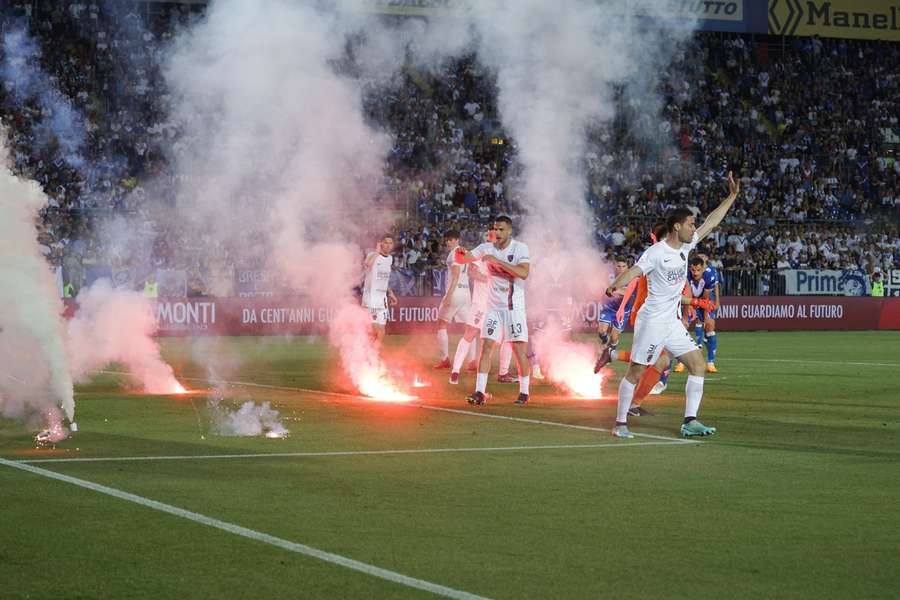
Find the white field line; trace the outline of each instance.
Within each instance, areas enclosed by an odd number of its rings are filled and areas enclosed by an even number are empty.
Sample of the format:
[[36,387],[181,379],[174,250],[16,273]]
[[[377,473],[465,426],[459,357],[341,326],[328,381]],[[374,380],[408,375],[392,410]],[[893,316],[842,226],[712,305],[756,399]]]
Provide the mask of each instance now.
[[756,358],[739,358],[725,357],[721,359],[724,362],[734,361],[739,362],[755,362],[778,363],[810,364],[815,365],[844,365],[859,366],[882,367],[900,367],[900,363],[859,362],[837,361],[806,360],[788,359]]
[[[532,424],[553,426],[583,430],[609,433],[610,429],[543,420],[531,419],[441,407],[411,402],[405,405],[431,410],[512,421]],[[294,387],[288,387],[237,381],[220,381],[225,384],[277,390],[346,398],[356,400],[367,400],[365,396]],[[670,441],[681,444],[692,443],[703,443],[696,440],[692,440],[632,432],[637,437]],[[207,379],[199,378],[181,377],[184,381],[198,381],[212,383]],[[111,371],[98,371],[101,373],[127,375],[125,372]]]
[[[604,432],[609,432],[609,429],[550,421],[509,416],[480,412],[419,404],[418,406],[425,409],[471,416],[506,420],[541,425],[555,426],[589,431]],[[664,440],[673,445],[682,444],[692,444],[703,443],[697,440],[689,440],[677,438],[632,432],[637,437],[641,437],[653,439]]]
[[204,525],[310,557],[409,587],[426,591],[440,596],[462,600],[486,600],[484,597],[408,576],[402,574],[321,550],[200,514],[120,490],[85,480],[61,474],[38,467],[0,458],[0,465],[2,465],[66,483],[97,492]]
[[48,463],[132,462],[149,461],[185,460],[235,459],[296,457],[303,458],[361,456],[458,453],[473,452],[499,452],[541,450],[620,448],[643,446],[676,445],[686,443],[700,443],[695,441],[672,441],[617,443],[540,445],[528,446],[445,448],[345,451],[273,453],[220,454],[204,455],[170,455],[115,457],[105,457],[26,459],[14,462],[29,464]]

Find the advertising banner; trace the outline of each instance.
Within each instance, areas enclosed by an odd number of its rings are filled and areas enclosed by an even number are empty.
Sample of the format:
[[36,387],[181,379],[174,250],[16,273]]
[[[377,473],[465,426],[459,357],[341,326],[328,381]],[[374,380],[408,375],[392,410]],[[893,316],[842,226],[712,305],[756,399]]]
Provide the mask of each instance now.
[[900,3],[881,0],[769,0],[768,29],[771,35],[813,36],[877,40],[900,41]]
[[785,293],[789,295],[826,295],[865,296],[869,294],[868,276],[863,271],[816,270],[806,269],[808,270],[784,270],[779,272],[785,277]]
[[[229,335],[324,335],[334,315],[333,309],[313,303],[302,297],[260,298],[232,298],[159,299],[154,308],[160,336]],[[717,316],[717,331],[771,330],[839,330],[900,329],[900,297],[878,298],[779,296],[781,297],[724,297]],[[437,321],[439,298],[431,297],[400,297],[398,305],[390,308],[389,334],[433,333]],[[572,325],[578,333],[595,332],[600,303],[596,301],[577,303]],[[73,300],[66,298],[67,318],[74,314],[76,305]],[[462,324],[453,324],[451,331],[461,332]]]

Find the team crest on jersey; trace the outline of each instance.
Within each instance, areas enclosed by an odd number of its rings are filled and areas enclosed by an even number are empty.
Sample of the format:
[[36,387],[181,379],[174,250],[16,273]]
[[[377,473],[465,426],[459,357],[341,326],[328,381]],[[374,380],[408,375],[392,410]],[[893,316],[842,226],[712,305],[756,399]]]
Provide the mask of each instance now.
[[512,254],[508,255],[507,254],[507,258],[510,263],[514,258],[514,255]]
[[682,251],[680,254],[680,258],[683,260],[686,260],[685,254]]

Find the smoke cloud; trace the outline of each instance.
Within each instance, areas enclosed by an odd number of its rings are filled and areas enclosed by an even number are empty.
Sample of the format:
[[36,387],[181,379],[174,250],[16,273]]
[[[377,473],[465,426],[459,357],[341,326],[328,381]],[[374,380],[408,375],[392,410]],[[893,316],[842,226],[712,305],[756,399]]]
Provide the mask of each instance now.
[[78,310],[68,324],[68,346],[71,358],[72,374],[76,381],[82,381],[111,362],[120,362],[127,368],[129,376],[143,391],[153,394],[180,394],[185,390],[174,377],[173,369],[161,359],[159,346],[152,336],[158,330],[151,303],[142,293],[113,288],[109,279],[99,279],[91,286],[82,290],[77,297]]
[[[40,250],[35,231],[35,219],[47,200],[37,183],[20,179],[9,170],[9,158],[5,143],[0,141],[0,280],[4,281],[0,289],[0,415],[7,418],[24,419],[33,424],[42,423],[64,437],[59,409],[70,422],[74,417],[74,400],[73,385],[64,340],[63,306],[58,293],[54,277]],[[7,131],[0,126],[0,140],[5,140]]]

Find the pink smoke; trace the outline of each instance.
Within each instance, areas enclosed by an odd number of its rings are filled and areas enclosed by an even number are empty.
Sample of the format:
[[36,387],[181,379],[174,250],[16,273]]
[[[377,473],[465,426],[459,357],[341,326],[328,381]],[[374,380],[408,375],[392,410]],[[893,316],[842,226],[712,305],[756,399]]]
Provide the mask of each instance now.
[[336,313],[329,330],[329,342],[339,350],[342,366],[351,379],[355,387],[364,395],[377,400],[391,402],[404,402],[416,398],[404,393],[392,382],[386,366],[379,356],[379,348],[371,336],[371,318],[367,310],[360,306],[347,301]]
[[81,380],[112,362],[121,362],[127,367],[130,378],[146,392],[153,394],[178,394],[186,391],[175,378],[172,368],[161,359],[159,346],[152,336],[158,330],[150,301],[140,292],[114,289],[108,280],[102,278],[88,288],[83,289],[77,297],[78,311],[68,325],[69,338],[68,343],[73,376],[76,381]]

